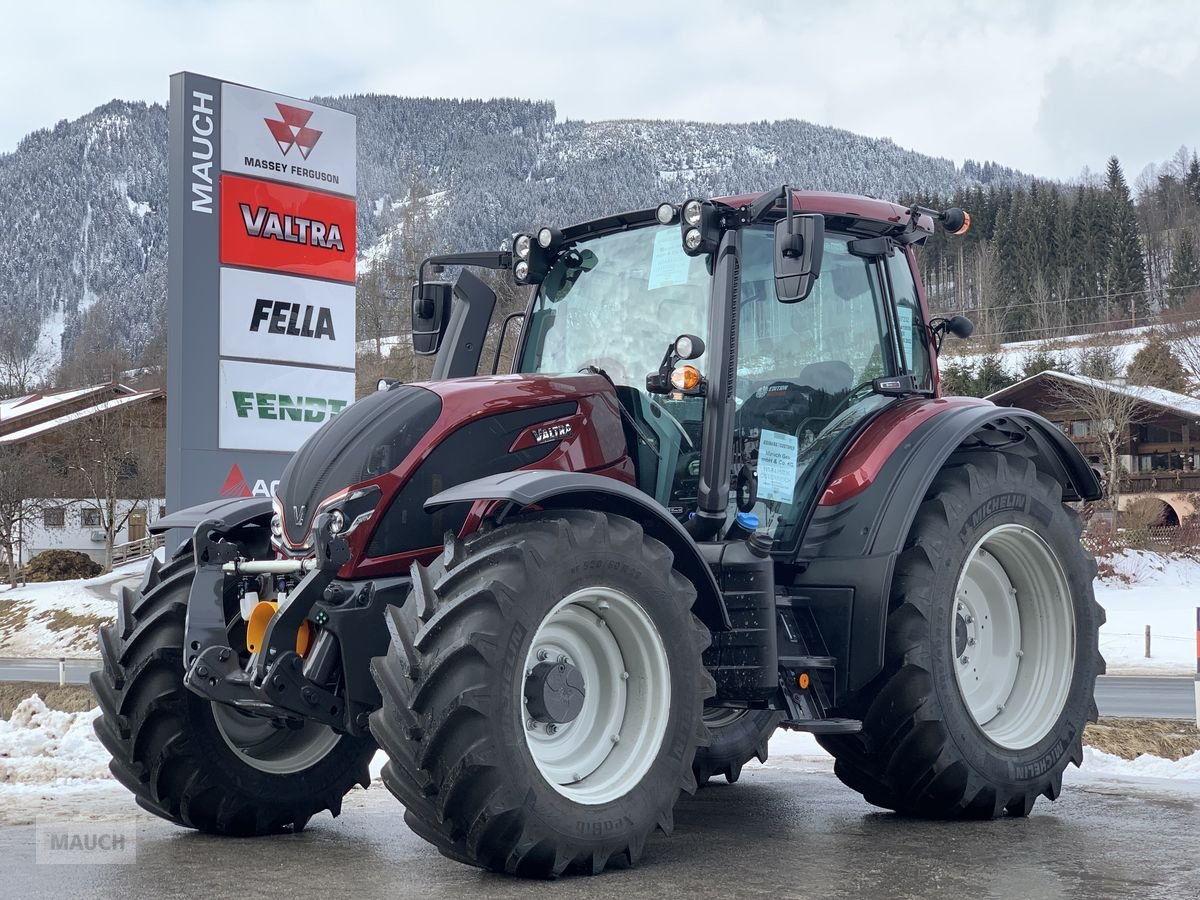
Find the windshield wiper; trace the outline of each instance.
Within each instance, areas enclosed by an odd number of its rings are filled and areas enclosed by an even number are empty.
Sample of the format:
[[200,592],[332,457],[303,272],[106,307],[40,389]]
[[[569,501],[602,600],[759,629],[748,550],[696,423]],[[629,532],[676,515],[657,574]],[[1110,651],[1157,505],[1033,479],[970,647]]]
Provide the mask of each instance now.
[[570,247],[557,260],[543,282],[543,294],[551,302],[558,302],[568,294],[582,274],[595,268],[598,263],[598,258],[592,250],[580,251]]

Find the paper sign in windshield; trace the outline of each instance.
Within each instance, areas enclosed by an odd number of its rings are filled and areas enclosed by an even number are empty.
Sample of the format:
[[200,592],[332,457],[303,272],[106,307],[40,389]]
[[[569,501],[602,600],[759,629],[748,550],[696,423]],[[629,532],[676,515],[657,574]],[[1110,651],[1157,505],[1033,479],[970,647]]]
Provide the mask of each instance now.
[[909,367],[910,371],[914,370],[913,361],[913,348],[914,344],[913,325],[913,309],[900,304],[897,308],[899,319],[901,340],[904,352],[904,357]]
[[655,237],[648,286],[649,290],[687,283],[691,259],[683,251],[680,235],[677,229],[669,228],[657,233]]
[[763,429],[760,434],[758,465],[758,498],[764,500],[774,500],[789,504],[793,501],[797,472],[798,441],[796,436]]

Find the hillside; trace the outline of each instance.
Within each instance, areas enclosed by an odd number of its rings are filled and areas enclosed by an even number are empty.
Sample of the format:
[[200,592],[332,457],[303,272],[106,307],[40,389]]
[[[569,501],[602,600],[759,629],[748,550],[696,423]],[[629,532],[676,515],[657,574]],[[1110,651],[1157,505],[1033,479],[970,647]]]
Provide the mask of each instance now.
[[[359,116],[359,250],[369,256],[393,240],[406,212],[408,194],[432,197],[428,242],[445,250],[492,247],[516,226],[573,220],[696,193],[721,194],[789,182],[807,187],[886,196],[948,194],[996,181],[1022,182],[1023,176],[990,163],[963,166],[903,149],[894,143],[795,120],[722,125],[656,121],[559,122],[552,103],[517,100],[472,101],[370,95],[319,99]],[[165,272],[167,205],[167,113],[164,106],[115,100],[82,117],[26,136],[13,153],[0,155],[0,217],[11,223],[10,252],[0,255],[0,312],[6,324],[4,352],[28,353],[40,345],[40,370],[47,371],[86,336],[90,355],[99,346],[134,363],[161,345]]]

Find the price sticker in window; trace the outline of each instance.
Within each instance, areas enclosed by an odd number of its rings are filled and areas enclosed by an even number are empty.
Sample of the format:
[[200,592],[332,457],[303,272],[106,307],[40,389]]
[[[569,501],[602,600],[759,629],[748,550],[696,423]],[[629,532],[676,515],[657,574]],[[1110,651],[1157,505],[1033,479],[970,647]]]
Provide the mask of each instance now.
[[795,435],[780,433],[763,429],[760,433],[759,452],[757,467],[758,483],[758,498],[764,500],[774,500],[789,504],[793,502],[797,473],[798,440]]

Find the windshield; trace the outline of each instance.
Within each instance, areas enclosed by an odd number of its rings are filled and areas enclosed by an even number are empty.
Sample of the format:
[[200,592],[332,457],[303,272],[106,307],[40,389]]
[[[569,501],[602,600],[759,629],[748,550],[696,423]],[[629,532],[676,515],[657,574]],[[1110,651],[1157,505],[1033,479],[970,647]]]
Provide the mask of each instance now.
[[707,332],[710,281],[704,257],[689,257],[683,252],[679,226],[652,226],[580,242],[558,260],[539,289],[528,328],[528,337],[519,372],[569,373],[591,366],[604,370],[616,384],[644,387],[646,375],[657,371],[668,344],[684,332],[705,337]]
[[[738,363],[734,388],[737,407],[734,438],[735,470],[748,465],[758,478],[758,529],[772,534],[778,548],[793,542],[817,487],[821,460],[837,447],[838,437],[888,399],[871,395],[871,380],[896,371],[878,263],[849,253],[849,235],[826,232],[821,276],[804,302],[780,304],[774,289],[772,225],[760,223],[743,231],[740,277]],[[688,257],[682,250],[679,226],[652,226],[581,241],[560,256],[540,287],[525,329],[525,343],[518,372],[570,373],[591,366],[608,373],[627,414],[627,440],[634,453],[639,487],[683,519],[695,509],[704,403],[703,398],[646,395],[645,376],[657,371],[669,343],[684,332],[707,338],[711,281],[706,257]],[[710,351],[693,363],[708,375]]]

